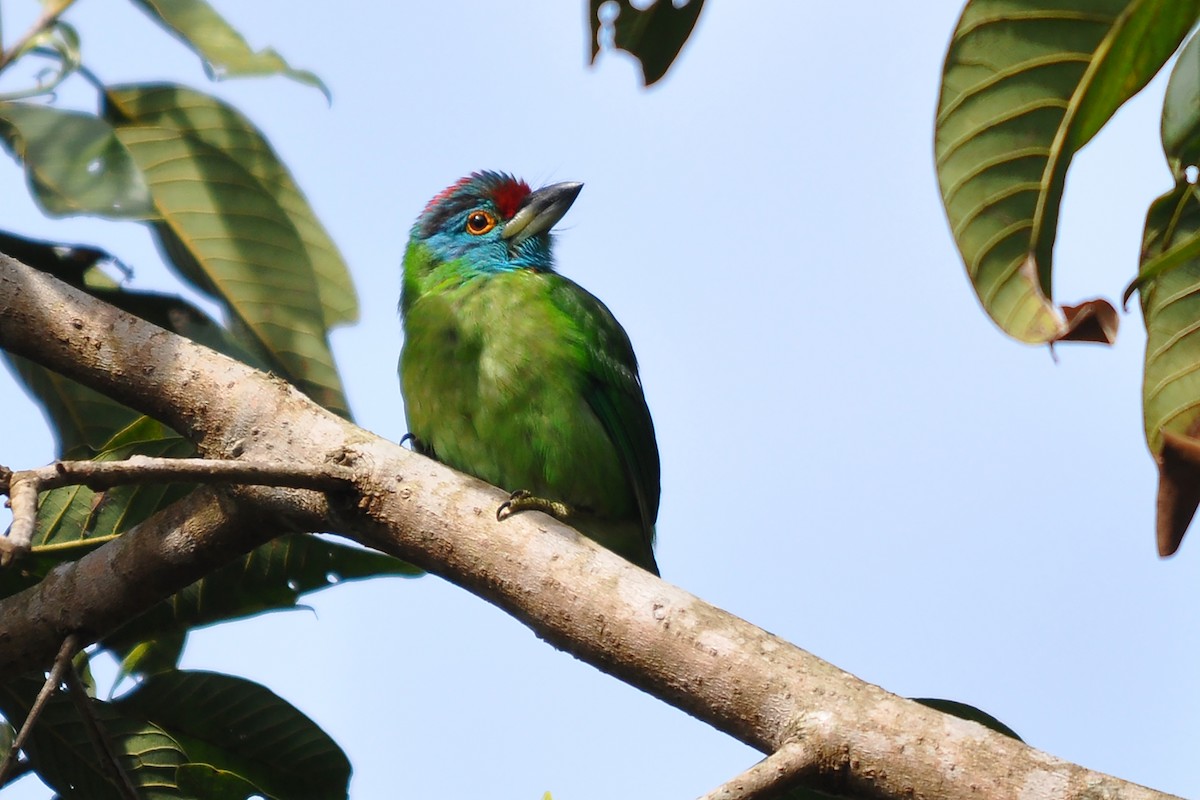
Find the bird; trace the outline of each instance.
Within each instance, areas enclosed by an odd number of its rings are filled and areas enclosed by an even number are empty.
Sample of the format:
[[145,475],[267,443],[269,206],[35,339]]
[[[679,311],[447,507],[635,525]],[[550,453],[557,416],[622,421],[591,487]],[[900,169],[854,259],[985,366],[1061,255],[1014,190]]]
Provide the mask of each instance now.
[[408,427],[415,451],[512,493],[497,510],[498,520],[529,509],[547,512],[643,569],[659,575],[653,549],[660,494],[660,458],[631,340],[609,309],[596,297],[554,269],[552,230],[579,196],[583,183],[561,182],[534,190],[507,172],[479,171],[457,181],[429,201],[412,226],[404,255],[400,306],[403,334],[399,371]]

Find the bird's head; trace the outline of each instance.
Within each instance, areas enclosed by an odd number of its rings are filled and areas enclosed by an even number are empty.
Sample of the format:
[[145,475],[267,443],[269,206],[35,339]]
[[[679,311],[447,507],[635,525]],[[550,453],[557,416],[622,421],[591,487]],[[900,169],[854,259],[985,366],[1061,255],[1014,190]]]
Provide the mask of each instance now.
[[430,201],[412,228],[410,246],[420,245],[431,264],[446,264],[473,275],[525,269],[550,272],[553,268],[550,230],[564,215],[579,194],[583,184],[572,182],[558,183],[534,191],[524,182],[506,174],[488,171],[475,173],[455,183]]

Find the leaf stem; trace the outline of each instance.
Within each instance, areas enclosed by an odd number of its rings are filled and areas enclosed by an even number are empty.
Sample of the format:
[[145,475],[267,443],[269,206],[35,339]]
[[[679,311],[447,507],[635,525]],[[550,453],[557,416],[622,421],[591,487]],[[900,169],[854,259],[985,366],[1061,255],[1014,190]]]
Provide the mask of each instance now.
[[25,52],[29,47],[31,42],[55,24],[61,16],[76,0],[57,0],[46,5],[38,19],[26,34],[7,50],[2,50],[2,40],[0,40],[0,72]]

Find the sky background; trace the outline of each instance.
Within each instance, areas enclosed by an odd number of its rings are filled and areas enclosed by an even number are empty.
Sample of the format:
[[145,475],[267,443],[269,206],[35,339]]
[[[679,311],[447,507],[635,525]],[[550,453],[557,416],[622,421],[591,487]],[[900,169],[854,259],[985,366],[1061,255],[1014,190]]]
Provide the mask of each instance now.
[[[510,170],[533,183],[586,182],[556,241],[559,269],[604,300],[629,332],[639,359],[664,465],[657,556],[665,578],[898,695],[958,699],[996,715],[1036,747],[1091,768],[1183,795],[1200,796],[1196,756],[1200,741],[1200,530],[1167,562],[1156,557],[1153,530],[1156,472],[1143,440],[1140,400],[1144,332],[1135,302],[1114,349],[1070,344],[1051,354],[1006,340],[980,310],[950,238],[932,164],[932,127],[944,51],[961,7],[959,0],[872,4],[709,2],[683,55],[661,86],[644,91],[632,59],[611,53],[588,69],[584,1],[408,3],[214,2],[256,47],[269,46],[326,80],[334,99],[282,78],[207,83],[196,59],[128,3],[82,0],[66,16],[82,33],[85,62],[107,82],[170,78],[217,94],[243,109],[268,135],[344,253],[360,293],[362,322],[332,336],[357,423],[394,441],[406,432],[397,380],[399,264],[410,224],[430,197],[473,169]],[[760,755],[710,727],[548,646],[515,620],[454,586],[432,577],[345,584],[307,598],[310,608],[207,629],[192,635],[181,665],[258,679],[312,717],[344,747],[354,766],[353,797],[419,797],[582,800],[697,797],[751,765]],[[1165,73],[1133,100],[1073,163],[1056,254],[1056,297],[1118,296],[1134,273],[1146,205],[1172,184],[1157,139]],[[180,290],[144,230],[132,223],[46,219],[28,198],[21,169],[0,156],[0,227],[27,235],[101,245],[135,268],[134,288]],[[0,370],[0,462],[20,469],[52,460],[54,444],[36,405]],[[6,42],[32,22],[37,2],[3,3]],[[30,777],[4,794],[13,800],[51,796]],[[62,94],[76,107],[95,102],[80,80]]]

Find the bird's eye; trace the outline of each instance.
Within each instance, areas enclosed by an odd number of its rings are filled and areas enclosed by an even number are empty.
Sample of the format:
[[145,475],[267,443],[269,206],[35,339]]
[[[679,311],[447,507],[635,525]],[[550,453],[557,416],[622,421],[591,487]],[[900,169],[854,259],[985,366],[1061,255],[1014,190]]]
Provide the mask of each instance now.
[[483,210],[477,210],[471,212],[467,218],[466,227],[468,232],[474,235],[482,235],[492,230],[496,226],[497,221],[494,215],[487,211]]

